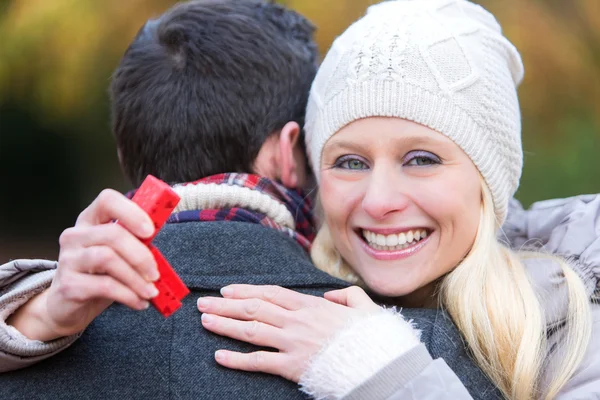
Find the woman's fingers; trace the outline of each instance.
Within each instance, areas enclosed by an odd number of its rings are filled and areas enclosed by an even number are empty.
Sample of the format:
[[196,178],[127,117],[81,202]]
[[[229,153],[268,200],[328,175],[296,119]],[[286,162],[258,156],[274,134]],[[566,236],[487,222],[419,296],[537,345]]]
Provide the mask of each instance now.
[[[310,359],[322,349],[324,345],[352,319],[367,314],[363,309],[377,307],[360,288],[350,288],[340,293],[330,293],[331,301],[318,297],[306,295],[276,286],[232,285],[221,290],[225,299],[211,298],[199,299],[198,308],[205,312],[202,316],[202,323],[205,329],[217,334],[255,345],[277,349],[280,353],[260,352],[245,354],[228,351],[219,351],[216,355],[217,362],[225,367],[247,371],[258,371],[278,375],[297,383]],[[354,308],[343,304],[350,304],[359,308]],[[335,299],[341,304],[336,304]]]
[[263,300],[279,306],[291,311],[294,311],[314,305],[321,299],[315,296],[305,295],[282,287],[270,285],[258,285],[237,284],[227,286],[221,289],[221,293],[223,297],[233,299],[247,299],[254,298]]
[[279,328],[256,321],[241,321],[212,314],[203,313],[202,318],[202,324],[204,328],[216,334],[260,346],[275,348],[279,350],[286,349],[288,342],[283,331]]
[[[159,276],[156,263],[150,249],[122,226],[110,223],[102,225],[78,227],[70,228],[64,231],[60,238],[60,242],[61,248],[68,249],[73,249],[105,246],[111,249],[123,259],[128,264],[132,266],[134,270],[148,281],[153,281],[157,280]],[[107,255],[103,253],[96,254],[91,251],[85,261],[93,266],[98,265],[102,262]],[[89,269],[91,265],[84,263],[80,263],[76,265],[77,270]]]
[[288,318],[289,311],[277,305],[258,299],[230,299],[214,297],[203,297],[198,299],[197,305],[200,312],[217,315],[238,320],[250,321],[254,320],[268,324],[279,328],[283,327]]
[[225,350],[220,350],[215,353],[215,360],[221,365],[228,368],[251,372],[262,372],[277,375],[284,376],[284,378],[289,379],[285,373],[286,369],[286,356],[282,353],[263,351],[259,351],[251,353],[242,353]]
[[62,292],[65,298],[73,302],[80,303],[85,303],[95,299],[106,299],[117,302],[136,310],[142,310],[148,308],[149,302],[145,299],[140,297],[132,290],[112,277],[105,275],[94,275],[75,273],[62,281],[57,289],[58,291]]
[[158,291],[154,285],[146,280],[124,260],[110,247],[104,246],[95,246],[86,248],[81,250],[80,262],[83,267],[82,273],[87,276],[108,275],[135,292],[140,298],[149,300],[157,295]]
[[103,224],[118,220],[125,228],[136,236],[142,238],[150,237],[154,232],[155,228],[153,223],[149,216],[136,204],[123,195],[116,191],[111,189],[104,189],[98,196],[79,216],[75,226],[91,226]]

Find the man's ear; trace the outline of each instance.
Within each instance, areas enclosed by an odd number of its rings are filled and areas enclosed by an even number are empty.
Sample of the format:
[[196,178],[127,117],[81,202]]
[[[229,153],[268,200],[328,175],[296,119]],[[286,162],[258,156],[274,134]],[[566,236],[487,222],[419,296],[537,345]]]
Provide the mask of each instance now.
[[278,159],[279,163],[279,176],[282,184],[289,188],[296,188],[299,182],[298,169],[299,165],[297,163],[295,156],[295,148],[300,137],[300,126],[295,122],[288,122],[282,129],[279,136],[279,155]]

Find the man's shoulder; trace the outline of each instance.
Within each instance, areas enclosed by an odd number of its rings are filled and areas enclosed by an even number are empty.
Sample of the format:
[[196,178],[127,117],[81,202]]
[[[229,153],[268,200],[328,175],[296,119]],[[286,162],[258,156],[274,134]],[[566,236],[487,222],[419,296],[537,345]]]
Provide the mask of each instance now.
[[187,222],[166,224],[157,238],[162,246],[169,247],[169,243],[175,247],[183,243],[190,243],[190,239],[197,243],[205,245],[235,248],[254,246],[261,248],[272,247],[276,243],[280,250],[286,249],[296,251],[301,255],[306,256],[302,248],[288,235],[275,229],[258,224],[245,222],[223,221],[213,221],[209,222]]
[[166,225],[154,242],[167,259],[188,285],[221,285],[232,283],[270,284],[291,287],[319,287],[336,288],[348,286],[345,282],[332,277],[315,268],[306,252],[293,238],[277,230],[260,225],[241,222],[190,222]]

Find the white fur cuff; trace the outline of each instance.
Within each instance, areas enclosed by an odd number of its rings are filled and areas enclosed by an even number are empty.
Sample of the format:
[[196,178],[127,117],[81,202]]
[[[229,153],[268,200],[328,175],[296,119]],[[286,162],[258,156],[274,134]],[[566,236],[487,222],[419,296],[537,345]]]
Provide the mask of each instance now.
[[394,309],[383,309],[379,312],[351,321],[347,327],[336,334],[311,361],[309,366],[300,379],[301,390],[316,399],[339,399],[367,380],[391,362],[420,344],[420,333]]

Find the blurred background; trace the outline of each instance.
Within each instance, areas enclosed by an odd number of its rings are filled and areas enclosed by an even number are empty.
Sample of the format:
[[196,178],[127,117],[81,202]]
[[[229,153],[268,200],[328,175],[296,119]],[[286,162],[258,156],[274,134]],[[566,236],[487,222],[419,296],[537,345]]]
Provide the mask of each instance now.
[[[103,188],[109,187],[124,191],[130,189],[120,173],[113,139],[110,132],[107,89],[111,74],[131,39],[146,20],[163,12],[176,1],[164,0],[0,0],[0,263],[16,258],[56,258],[58,254],[58,237],[65,228],[73,225],[79,212],[88,205]],[[477,0],[496,15],[508,37],[522,53],[526,70],[525,79],[520,89],[525,157],[525,171],[517,197],[526,205],[542,199],[600,192],[600,45],[600,0]],[[375,0],[290,0],[281,2],[309,17],[318,27],[317,39],[323,54],[329,47],[331,42]]]

